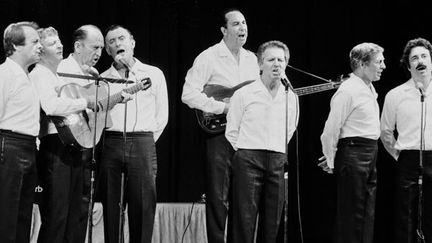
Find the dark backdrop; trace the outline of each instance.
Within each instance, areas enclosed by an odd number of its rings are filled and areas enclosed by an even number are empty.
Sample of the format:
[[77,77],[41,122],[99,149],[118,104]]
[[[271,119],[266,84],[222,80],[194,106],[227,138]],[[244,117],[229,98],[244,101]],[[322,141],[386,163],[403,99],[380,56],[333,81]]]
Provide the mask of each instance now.
[[[135,53],[140,60],[161,68],[167,79],[169,98],[169,122],[157,144],[158,154],[158,202],[190,202],[199,200],[204,191],[204,156],[203,135],[195,121],[194,113],[180,99],[185,75],[196,55],[209,46],[219,42],[222,37],[216,19],[223,8],[235,6],[242,10],[248,22],[249,36],[246,48],[255,52],[260,43],[275,39],[285,42],[291,50],[290,64],[330,80],[350,72],[348,54],[353,46],[361,42],[374,42],[384,47],[387,67],[380,81],[374,84],[379,94],[379,103],[382,108],[385,93],[407,79],[398,63],[403,47],[408,40],[420,36],[431,40],[430,17],[427,1],[390,0],[338,1],[307,0],[303,1],[261,1],[257,2],[236,0],[205,1],[201,0],[76,0],[71,1],[49,0],[0,0],[0,27],[2,31],[11,22],[30,20],[38,22],[41,27],[52,26],[59,30],[64,46],[65,58],[72,50],[71,32],[81,25],[90,23],[98,26],[103,30],[111,24],[122,24],[131,30],[137,42]],[[301,113],[297,136],[290,144],[289,187],[289,226],[290,242],[298,242],[300,238],[297,200],[300,200],[304,242],[329,242],[331,238],[335,206],[335,177],[322,172],[317,166],[317,160],[321,155],[320,137],[329,109],[329,102],[334,90],[300,97]],[[392,223],[394,162],[380,145],[378,168],[378,186],[376,216],[376,242],[390,242]],[[322,83],[322,81],[292,70],[286,71],[294,87],[300,87]],[[110,65],[111,60],[105,52],[96,67],[102,72]]]

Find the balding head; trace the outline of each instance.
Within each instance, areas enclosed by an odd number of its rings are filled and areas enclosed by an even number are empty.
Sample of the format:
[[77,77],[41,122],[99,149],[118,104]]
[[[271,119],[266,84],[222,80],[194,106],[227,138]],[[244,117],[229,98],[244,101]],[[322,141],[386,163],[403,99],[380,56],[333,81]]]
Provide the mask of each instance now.
[[80,65],[86,65],[91,67],[95,65],[98,61],[101,55],[104,44],[103,36],[99,28],[93,25],[83,25],[77,29],[74,33],[73,37],[74,45],[74,55],[76,59]]

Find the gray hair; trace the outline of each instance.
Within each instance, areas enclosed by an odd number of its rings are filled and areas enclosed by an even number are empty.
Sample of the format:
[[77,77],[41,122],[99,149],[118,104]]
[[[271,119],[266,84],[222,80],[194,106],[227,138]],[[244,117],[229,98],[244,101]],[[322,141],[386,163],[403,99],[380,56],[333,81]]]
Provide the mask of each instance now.
[[350,64],[352,71],[355,71],[360,65],[364,63],[365,64],[369,63],[371,60],[376,54],[384,52],[384,49],[378,45],[373,43],[365,43],[367,42],[356,45],[350,52],[349,59],[350,57]]

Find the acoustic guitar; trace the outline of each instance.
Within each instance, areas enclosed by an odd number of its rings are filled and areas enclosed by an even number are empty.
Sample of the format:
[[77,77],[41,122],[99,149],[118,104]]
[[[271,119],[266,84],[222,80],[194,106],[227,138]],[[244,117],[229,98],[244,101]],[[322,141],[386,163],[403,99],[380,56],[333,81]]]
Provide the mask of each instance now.
[[[56,127],[60,138],[64,144],[71,145],[82,149],[85,148],[92,148],[94,139],[97,144],[105,127],[110,127],[112,123],[109,116],[107,116],[107,112],[115,106],[115,105],[123,100],[122,91],[131,94],[137,93],[139,91],[146,90],[151,86],[151,82],[150,78],[145,78],[135,85],[128,87],[119,92],[109,96],[106,88],[98,88],[98,104],[99,108],[97,112],[87,109],[83,111],[77,112],[64,116],[49,116]],[[85,86],[81,86],[77,84],[71,83],[62,86],[57,90],[58,97],[77,98],[86,98],[90,100],[95,100],[97,86],[94,84],[89,84]]]
[[[226,122],[226,114],[218,114],[206,113],[196,109],[195,112],[199,126],[206,132],[212,134],[219,134],[225,132]],[[205,85],[203,91],[208,97],[213,97],[215,100],[222,101],[227,98],[230,98],[236,90],[254,81],[255,80],[249,80],[231,88],[219,85]],[[294,89],[294,92],[299,96],[307,95],[324,91],[338,88],[343,81],[343,80],[339,81],[321,84],[303,87]]]

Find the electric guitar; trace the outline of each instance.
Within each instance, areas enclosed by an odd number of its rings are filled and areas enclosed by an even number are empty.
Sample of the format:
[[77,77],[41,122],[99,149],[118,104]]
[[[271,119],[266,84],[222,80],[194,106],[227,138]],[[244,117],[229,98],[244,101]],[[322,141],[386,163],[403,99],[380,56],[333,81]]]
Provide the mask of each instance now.
[[[204,112],[195,108],[195,114],[197,118],[198,123],[203,130],[208,133],[212,134],[216,134],[224,132],[226,124],[226,114],[222,113],[223,114],[216,114]],[[204,86],[203,91],[208,97],[212,97],[216,100],[221,101],[232,96],[236,90],[255,81],[256,80],[249,80],[241,83],[231,88],[226,87],[221,85],[210,84]]]
[[[212,134],[217,134],[225,132],[226,122],[226,114],[218,114],[206,113],[196,109],[195,112],[199,126],[206,132]],[[249,80],[231,88],[219,85],[205,85],[203,91],[208,97],[212,97],[216,100],[221,101],[226,98],[230,98],[236,90],[254,81],[255,80]],[[339,81],[333,82],[321,84],[303,87],[294,89],[294,92],[299,96],[307,95],[324,91],[338,88],[343,81]]]
[[[123,100],[121,93],[123,91],[130,94],[134,94],[141,90],[146,90],[151,86],[151,82],[150,78],[145,78],[138,83],[110,96],[108,96],[107,90],[103,88],[98,88],[98,106],[99,108],[97,112],[92,111],[88,109],[63,116],[49,116],[49,117],[56,127],[60,138],[64,144],[71,145],[82,149],[85,148],[92,148],[94,138],[96,138],[96,145],[99,141],[104,128],[112,125],[111,119],[106,113],[115,106],[115,105]],[[57,90],[58,97],[77,98],[86,98],[90,100],[95,100],[96,88],[98,87],[94,84],[90,84],[83,86],[77,84],[71,83],[62,86]],[[107,119],[105,124],[106,117]]]

